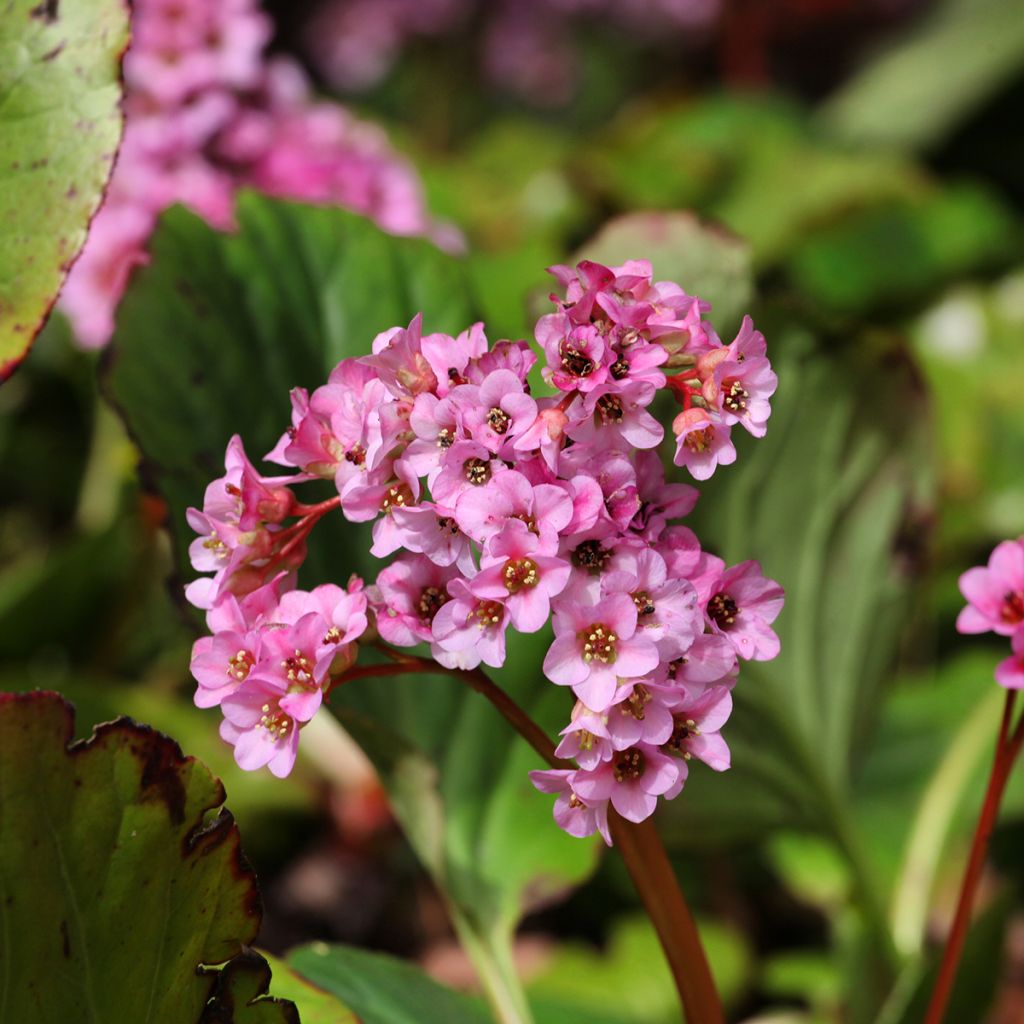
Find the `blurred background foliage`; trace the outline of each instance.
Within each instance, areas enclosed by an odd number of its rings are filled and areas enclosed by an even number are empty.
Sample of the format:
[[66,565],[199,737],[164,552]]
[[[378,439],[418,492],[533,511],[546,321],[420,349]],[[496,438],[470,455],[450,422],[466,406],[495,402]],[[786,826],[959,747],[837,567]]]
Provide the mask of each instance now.
[[[532,758],[485,706],[443,681],[371,683],[336,700],[339,719],[365,747],[382,781],[332,728],[317,732],[289,780],[236,770],[210,715],[193,708],[187,667],[194,626],[179,602],[183,507],[198,502],[232,432],[265,451],[286,421],[289,386],[315,386],[340,356],[365,351],[374,333],[424,308],[430,329],[455,329],[480,316],[492,337],[525,337],[550,288],[541,268],[582,253],[608,261],[649,254],[659,275],[711,299],[723,334],[748,310],[766,333],[781,381],[769,434],[705,487],[693,524],[706,545],[733,561],[755,556],[788,590],[779,661],[744,671],[729,732],[735,769],[723,777],[695,771],[683,797],[663,810],[659,824],[700,918],[715,972],[734,1020],[908,1024],[919,1019],[935,947],[947,927],[1000,711],[990,672],[1000,650],[955,635],[956,575],[1024,526],[1024,139],[1016,125],[1024,93],[1024,19],[1015,0],[861,3],[785,0],[767,21],[756,3],[736,2],[674,49],[590,18],[574,38],[575,86],[556,103],[522,96],[485,76],[475,56],[482,25],[469,15],[447,32],[414,38],[375,83],[341,93],[361,113],[386,123],[422,173],[431,210],[464,232],[465,256],[440,255],[427,242],[389,239],[353,215],[244,197],[236,236],[219,235],[183,210],[168,213],[120,311],[114,346],[101,360],[76,349],[61,318],[51,320],[26,363],[0,392],[0,689],[56,688],[76,704],[78,733],[121,713],[163,729],[222,778],[268,906],[260,943],[275,955],[308,940],[344,942],[415,960],[450,987],[473,990],[472,962],[523,976],[539,1024],[667,1024],[677,1018],[670,979],[619,862],[559,833],[524,778]],[[1022,1012],[1024,779],[1012,784],[950,1020],[1018,1021]],[[543,636],[517,647],[504,681],[552,727],[563,711],[538,680]],[[342,525],[318,537],[310,579],[345,578],[367,561]],[[314,4],[275,4],[279,48],[303,53]],[[359,1013],[350,975],[373,965],[336,963],[332,991]],[[315,981],[315,949],[294,954]]]

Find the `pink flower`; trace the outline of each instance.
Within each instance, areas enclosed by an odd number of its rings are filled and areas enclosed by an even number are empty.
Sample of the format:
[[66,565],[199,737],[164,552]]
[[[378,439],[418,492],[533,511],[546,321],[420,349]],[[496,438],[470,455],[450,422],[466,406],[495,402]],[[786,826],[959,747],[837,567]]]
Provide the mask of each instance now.
[[654,813],[658,798],[681,786],[687,775],[686,761],[665,755],[656,747],[641,743],[635,746],[616,752],[611,760],[590,771],[581,769],[574,774],[572,781],[573,789],[584,802],[591,803],[609,801],[617,812],[629,821],[640,822]]
[[621,751],[637,745],[659,746],[669,741],[674,729],[673,716],[661,692],[648,681],[634,682],[621,700],[606,711],[609,734],[614,751]]
[[500,600],[484,599],[477,596],[464,579],[454,578],[448,584],[449,601],[442,605],[434,617],[432,625],[433,636],[442,653],[459,655],[457,662],[437,656],[440,663],[467,669],[474,668],[482,661],[491,667],[500,667],[505,661],[505,632],[509,623],[508,609]]
[[277,679],[249,676],[236,691],[224,698],[221,707],[224,717],[220,731],[221,737],[234,747],[234,757],[240,768],[251,771],[266,766],[276,777],[285,777],[292,771],[296,757],[301,719],[289,710],[289,694]]
[[704,624],[696,590],[688,580],[669,577],[666,563],[657,552],[649,547],[639,549],[621,548],[612,559],[612,570],[602,577],[601,586],[604,593],[628,593],[636,606],[638,635],[646,636],[656,644],[661,661],[670,661],[684,653],[703,632]]
[[574,780],[578,773],[565,770],[536,770],[529,773],[531,781],[540,792],[558,794],[554,809],[554,817],[557,824],[570,835],[582,838],[599,831],[607,845],[612,845],[607,818],[607,799],[594,802],[584,802],[574,789]]
[[671,709],[673,724],[670,737],[663,743],[666,749],[680,755],[685,759],[697,758],[716,771],[726,771],[732,763],[728,746],[720,733],[732,711],[731,683],[723,685],[688,687],[684,690],[658,691]]
[[577,701],[572,713],[572,721],[560,732],[563,738],[554,752],[559,758],[575,759],[582,768],[589,770],[595,768],[602,762],[610,759],[614,751],[608,726],[609,713],[600,713],[592,711],[581,702]]
[[608,371],[604,365],[607,349],[604,338],[596,328],[590,325],[573,326],[565,314],[548,314],[537,323],[536,339],[547,355],[548,365],[543,372],[546,380],[561,391],[579,391],[584,393],[598,387],[607,379]]
[[570,577],[571,567],[562,559],[545,554],[540,540],[521,523],[511,522],[488,543],[479,574],[470,583],[471,592],[480,599],[504,601],[513,624],[520,632],[531,633],[541,629],[550,615],[551,600],[563,591]]
[[1024,629],[1019,629],[1013,636],[1011,641],[1013,653],[1010,657],[1000,662],[995,671],[995,678],[1000,685],[1009,689],[1024,689]]
[[124,204],[104,206],[93,220],[87,241],[61,293],[61,305],[74,324],[76,335],[83,347],[93,349],[103,346],[114,331],[114,313],[126,287],[131,269],[148,261],[144,248],[156,220],[149,210],[134,204]]
[[[208,611],[211,636],[197,642],[193,657],[199,704],[223,707],[223,732],[244,768],[269,764],[279,775],[291,769],[298,729],[315,714],[335,679],[354,665],[371,608],[379,640],[403,647],[427,642],[435,662],[451,670],[503,665],[508,627],[535,633],[553,619],[554,637],[542,664],[545,675],[577,696],[571,722],[562,732],[557,755],[576,760],[576,770],[533,773],[535,786],[556,794],[555,819],[571,834],[608,833],[608,806],[636,822],[681,792],[694,756],[720,772],[729,766],[729,749],[719,732],[728,718],[740,659],[768,659],[780,648],[772,625],[783,604],[783,591],[751,561],[729,568],[676,520],[693,510],[696,489],[668,480],[656,446],[664,433],[646,410],[663,382],[685,408],[676,421],[679,460],[701,479],[736,456],[728,435],[736,422],[762,433],[774,384],[762,338],[747,320],[733,344],[725,347],[702,317],[708,307],[668,282],[653,283],[646,260],[609,268],[586,260],[575,269],[553,268],[568,296],[537,328],[548,358],[547,376],[566,394],[536,403],[525,383],[533,358],[523,342],[488,343],[481,323],[458,335],[422,335],[421,319],[377,336],[373,355],[339,362],[322,388],[292,393],[292,422],[270,456],[302,471],[293,477],[264,478],[250,464],[236,437],[229,446],[225,476],[208,487],[203,510],[190,509],[190,520],[201,535],[192,552],[198,568],[215,573],[191,583],[187,596]],[[352,521],[374,521],[372,555],[399,555],[371,584],[292,589],[308,531],[337,501],[307,505],[294,500],[290,487],[314,477],[333,478],[344,514]],[[1020,595],[986,569],[969,576],[1003,623]],[[1024,684],[1024,641],[1015,639],[1014,656],[996,673],[1006,686]],[[1024,547],[1015,555],[1024,580]],[[681,371],[666,381],[661,366]]]
[[712,592],[706,607],[706,617],[712,629],[726,637],[742,659],[770,660],[777,656],[780,647],[778,637],[770,627],[782,609],[784,601],[784,592],[777,583],[763,576],[758,561],[747,561],[727,570],[711,587]]
[[571,520],[573,505],[572,500],[564,488],[556,485],[542,484],[535,487],[519,472],[511,470],[496,475],[484,486],[467,490],[460,495],[455,507],[455,517],[462,531],[483,545],[513,521],[524,524],[539,540],[539,551],[545,554],[553,554],[558,550],[559,536]]
[[514,450],[525,452],[539,451],[547,466],[554,472],[557,468],[557,459],[563,445],[569,420],[565,412],[553,404],[555,400],[548,400],[546,406],[542,398],[537,418],[534,422],[513,444]]
[[487,355],[488,345],[483,323],[478,322],[454,338],[448,335],[436,333],[423,336],[421,340],[421,351],[434,373],[437,382],[436,395],[443,398],[454,388],[467,382],[466,374],[469,370],[471,361],[478,361]]
[[377,580],[378,597],[374,600],[378,629],[382,638],[398,646],[410,646],[431,640],[434,616],[449,599],[447,585],[457,574],[452,568],[439,566],[422,556],[405,555],[400,557],[380,573]]
[[565,431],[576,441],[600,447],[628,447],[642,449],[656,448],[663,438],[664,431],[660,424],[646,409],[653,399],[655,392],[653,385],[639,382],[613,388],[603,385],[597,386],[587,394],[582,408],[586,418]]
[[730,428],[721,422],[714,420],[704,409],[692,408],[677,415],[673,423],[673,429],[677,442],[675,464],[686,467],[696,480],[707,480],[719,465],[729,465],[736,461],[736,451],[730,439]]
[[626,594],[614,594],[591,604],[578,600],[574,594],[559,602],[554,615],[555,639],[544,660],[544,674],[554,683],[571,687],[586,706],[596,711],[603,711],[613,702],[621,679],[641,677],[654,670],[659,660],[656,647],[651,640],[637,634],[637,609],[632,599]]
[[987,567],[974,567],[960,576],[960,589],[968,604],[960,613],[956,625],[959,632],[970,634],[991,631],[1010,637],[1024,624],[1024,540],[1007,540],[997,545],[990,556]]
[[511,370],[499,369],[487,375],[479,385],[461,385],[451,392],[451,397],[462,410],[463,425],[470,436],[496,454],[506,451],[535,421],[537,414],[537,403],[523,391],[523,382]]
[[483,445],[471,440],[460,440],[442,452],[440,468],[429,481],[434,500],[450,507],[457,507],[457,502],[462,495],[472,489],[486,486],[497,474],[509,471],[504,463]]
[[[738,339],[727,351],[730,357],[716,364],[711,376],[705,382],[703,392],[705,398],[721,415],[724,422],[729,425],[739,423],[755,437],[763,437],[767,429],[767,421],[771,413],[770,400],[777,387],[777,377],[771,369],[769,361],[762,355],[743,355],[744,351],[751,352],[764,348],[763,337],[753,327],[749,317],[745,317]],[[755,336],[761,339],[759,344],[749,340]]]
[[463,574],[472,575],[476,568],[470,539],[460,528],[451,511],[435,503],[425,502],[418,505],[395,507],[391,513],[400,546],[412,552],[424,554],[434,563],[441,566],[455,565]]

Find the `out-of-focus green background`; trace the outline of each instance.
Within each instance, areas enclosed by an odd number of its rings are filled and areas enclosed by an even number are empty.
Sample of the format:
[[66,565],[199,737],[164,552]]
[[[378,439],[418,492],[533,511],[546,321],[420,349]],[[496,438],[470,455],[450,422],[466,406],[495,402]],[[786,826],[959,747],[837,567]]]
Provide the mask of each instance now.
[[[724,778],[700,773],[658,820],[701,921],[715,970],[734,1020],[914,1022],[933,947],[947,927],[1001,703],[990,673],[1003,645],[956,636],[957,575],[1024,526],[1024,11],[1016,0],[780,0],[779,4],[727,3],[698,27],[667,40],[624,28],[601,3],[551,36],[555,66],[572,54],[572,79],[560,94],[524,93],[483,61],[486,4],[450,29],[407,39],[378,81],[344,88],[319,65],[320,86],[386,126],[422,174],[430,209],[465,235],[464,272],[491,337],[526,337],[549,288],[542,268],[576,254],[651,256],[657,273],[712,299],[723,335],[749,310],[765,332],[781,381],[768,436],[707,484],[693,523],[707,545],[733,562],[755,556],[788,590],[780,661],[743,672],[730,731],[736,768]],[[415,958],[454,987],[474,986],[435,885],[392,818],[382,788],[341,736],[325,728],[287,781],[237,770],[216,733],[216,716],[192,707],[188,662],[194,626],[179,601],[181,578],[166,530],[160,466],[144,460],[107,402],[149,371],[144,353],[177,344],[166,318],[147,315],[162,299],[160,270],[219,244],[207,229],[178,212],[157,240],[153,271],[130,290],[114,352],[101,359],[77,350],[61,317],[53,318],[23,367],[0,391],[0,688],[56,688],[76,702],[79,731],[123,713],[164,730],[221,776],[267,901],[261,944],[274,953],[308,939],[340,940]],[[515,950],[539,1019],[558,1024],[582,1020],[666,1024],[675,1019],[672,985],[619,862],[558,846],[561,881],[529,896]],[[1023,780],[1016,779],[998,830],[952,1020],[1013,1022],[1024,1017]],[[505,848],[502,829],[546,819],[547,798],[518,806],[529,757],[495,762],[467,738],[446,761],[431,746],[423,721],[403,722],[445,772],[481,775],[477,805],[507,792],[501,827],[471,833],[477,857]],[[234,404],[260,404],[260,431],[287,420],[287,388],[317,379],[278,379],[223,377]],[[274,4],[279,47],[307,57],[312,4]],[[445,690],[436,705],[470,737],[493,724]],[[508,684],[530,694],[543,639],[523,646]],[[246,286],[271,290],[288,254],[278,247]],[[214,474],[181,448],[180,487]],[[350,710],[388,704],[384,689],[346,697]],[[335,550],[326,563],[340,581],[359,565]],[[250,231],[264,214],[254,199]]]

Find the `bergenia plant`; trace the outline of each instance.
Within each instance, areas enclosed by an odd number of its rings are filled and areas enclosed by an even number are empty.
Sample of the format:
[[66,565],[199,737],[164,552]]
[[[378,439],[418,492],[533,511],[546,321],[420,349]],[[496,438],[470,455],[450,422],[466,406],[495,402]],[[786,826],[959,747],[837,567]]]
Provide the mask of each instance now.
[[960,590],[967,603],[958,616],[956,629],[963,634],[995,633],[1009,640],[1010,655],[999,662],[994,671],[995,681],[1006,690],[1003,713],[997,737],[995,753],[986,792],[961,886],[953,923],[948,936],[936,983],[925,1019],[926,1024],[941,1024],[944,1019],[970,923],[971,913],[991,834],[996,822],[1002,797],[1012,769],[1024,743],[1024,715],[1014,721],[1017,692],[1024,688],[1024,538],[1002,542],[993,550],[986,566],[971,568],[960,577]]
[[[526,341],[489,342],[480,323],[455,336],[425,332],[419,317],[374,338],[370,355],[343,360],[314,392],[292,391],[292,423],[266,458],[286,468],[280,476],[263,476],[249,461],[238,436],[228,444],[225,475],[209,485],[202,509],[190,509],[193,566],[204,575],[191,583],[186,596],[206,614],[211,635],[196,641],[192,662],[197,704],[222,710],[221,732],[242,768],[290,772],[302,732],[334,688],[359,678],[407,672],[457,674],[493,700],[550,764],[530,774],[536,789],[555,795],[554,818],[570,834],[636,843],[622,821],[640,823],[682,792],[693,760],[718,772],[730,767],[729,749],[723,735],[741,662],[772,659],[780,648],[772,626],[783,605],[783,590],[752,561],[727,567],[681,522],[699,498],[692,485],[667,479],[661,449],[665,431],[650,409],[661,391],[682,406],[673,423],[675,463],[699,481],[735,459],[734,428],[763,436],[776,383],[763,337],[746,318],[735,340],[725,345],[705,318],[709,306],[674,283],[653,282],[650,263],[639,259],[613,268],[589,262],[551,269],[563,291],[535,327],[551,396],[533,395],[528,377],[538,357]],[[554,634],[542,666],[548,681],[566,692],[566,724],[556,747],[484,673],[505,661],[509,630],[532,634],[551,625]],[[372,554],[387,560],[374,580],[325,581],[307,591],[295,586],[310,531],[322,517],[338,512],[354,522],[372,522]],[[315,504],[301,503],[293,487],[326,478],[338,494]],[[379,652],[375,664],[358,663],[367,647]]]

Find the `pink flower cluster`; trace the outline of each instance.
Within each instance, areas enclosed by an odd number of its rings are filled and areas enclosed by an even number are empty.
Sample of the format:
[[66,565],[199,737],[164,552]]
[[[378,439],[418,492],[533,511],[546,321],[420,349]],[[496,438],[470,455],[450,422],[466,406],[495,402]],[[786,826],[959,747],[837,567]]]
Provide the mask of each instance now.
[[[763,435],[775,384],[762,337],[747,320],[731,345],[722,343],[703,316],[709,307],[674,284],[653,282],[649,262],[634,261],[613,269],[589,262],[551,270],[565,291],[535,330],[546,361],[540,373],[556,394],[535,398],[528,379],[538,356],[524,340],[489,343],[479,323],[457,336],[423,334],[420,318],[377,336],[369,356],[341,361],[320,389],[292,391],[292,424],[267,458],[290,469],[292,476],[262,477],[250,464],[237,437],[229,444],[226,476],[209,486],[202,511],[190,509],[193,565],[206,575],[189,585],[188,599],[207,612],[211,636],[197,642],[193,662],[201,706],[222,706],[223,732],[242,767],[291,768],[298,731],[354,662],[359,638],[390,650],[423,644],[448,671],[503,665],[509,628],[524,634],[554,628],[542,672],[574,702],[556,753],[577,767],[531,773],[538,789],[558,794],[554,817],[571,834],[608,833],[608,807],[637,822],[682,790],[692,757],[723,771],[731,759],[722,735],[740,660],[774,658],[780,646],[772,625],[783,605],[783,590],[750,561],[729,568],[679,522],[698,500],[695,487],[667,480],[658,451],[665,431],[649,409],[661,390],[684,405],[675,422],[676,462],[700,480],[736,456],[729,435],[735,425]],[[294,590],[294,575],[312,525],[336,506],[353,522],[372,522],[372,554],[391,559],[371,585]],[[338,496],[316,505],[300,505],[290,485],[319,478],[332,481]]]
[[416,172],[393,151],[380,128],[357,120],[339,105],[312,101],[303,71],[291,60],[263,56],[273,26],[254,0],[135,0],[132,16],[132,43],[124,61],[126,131],[106,200],[93,222],[87,243],[64,288],[62,302],[80,342],[87,347],[102,346],[113,332],[115,311],[133,266],[145,261],[145,247],[159,214],[173,203],[184,203],[218,229],[232,227],[235,193],[246,185],[276,196],[341,205],[372,217],[386,230],[402,235],[432,232]]
[[971,568],[959,577],[960,590],[968,603],[959,614],[956,627],[961,633],[970,634],[993,632],[1010,638],[1012,655],[1000,662],[995,671],[996,682],[1009,689],[1024,689],[1024,538],[999,543],[991,554],[987,566]]
[[308,23],[305,41],[313,61],[324,75],[341,89],[359,89],[374,85],[388,73],[406,47],[416,39],[479,31],[482,37],[469,44],[479,48],[478,59],[486,76],[497,86],[517,93],[535,103],[546,106],[569,101],[579,85],[582,64],[579,46],[581,35],[601,27],[628,32],[630,39],[678,49],[706,39],[722,8],[721,0],[482,0],[324,0]]

